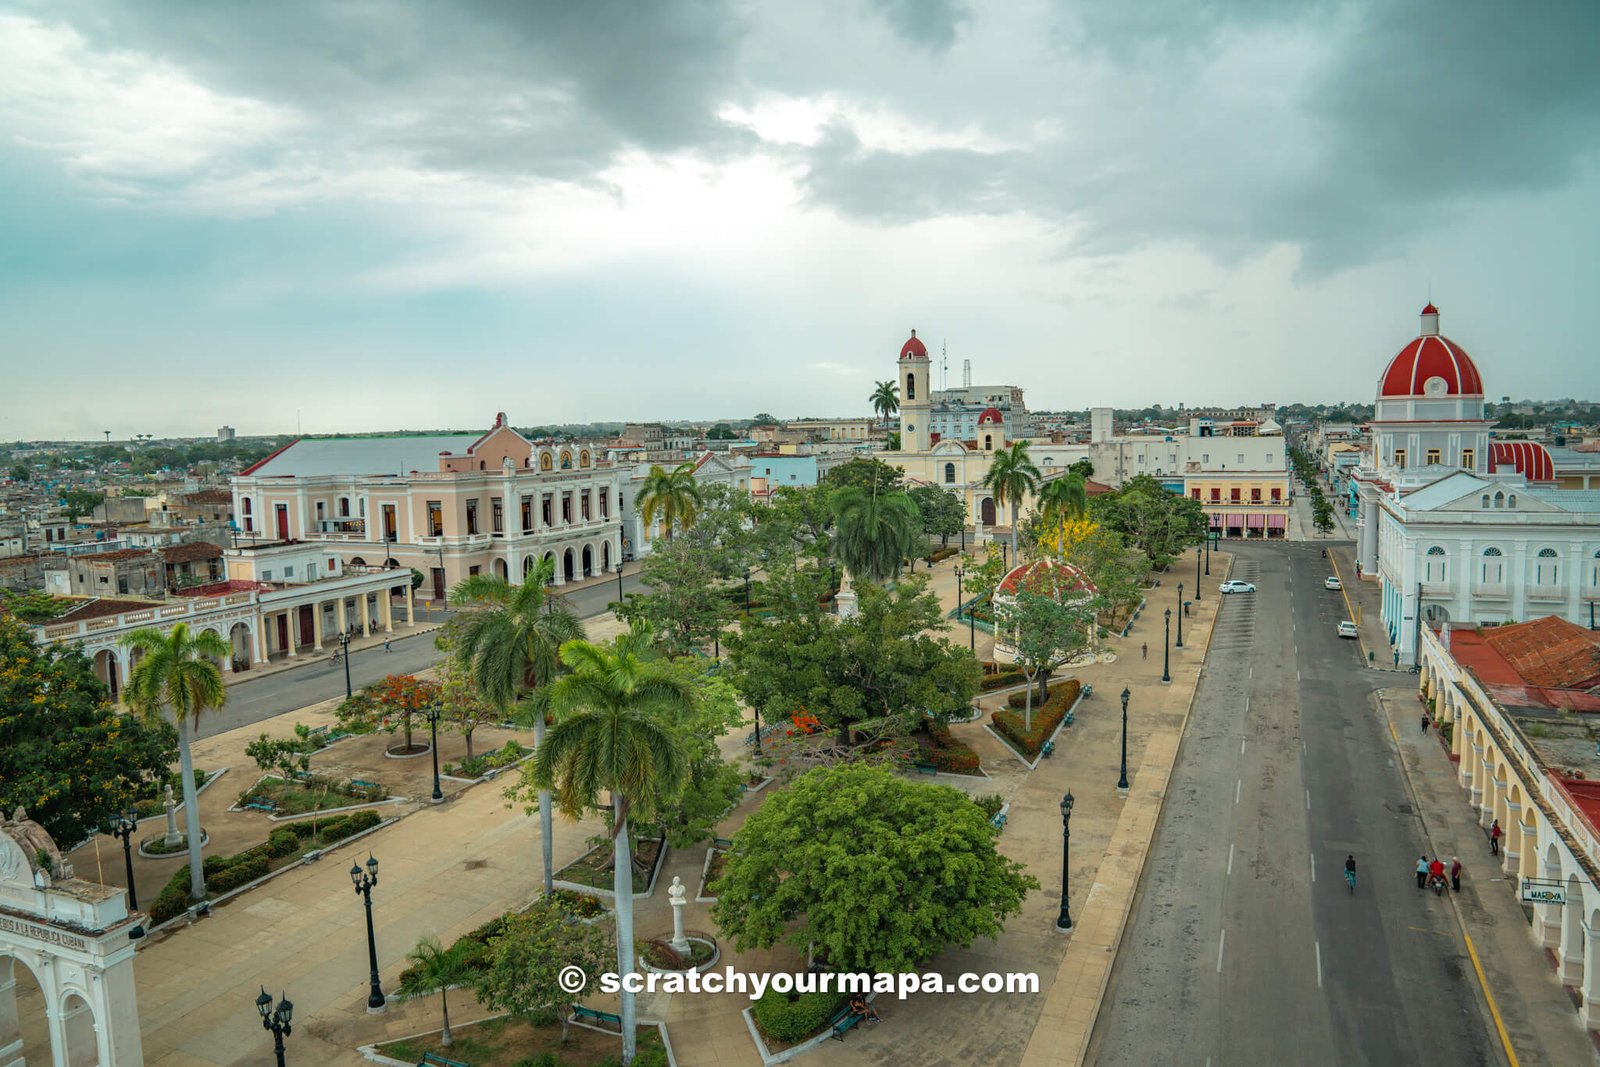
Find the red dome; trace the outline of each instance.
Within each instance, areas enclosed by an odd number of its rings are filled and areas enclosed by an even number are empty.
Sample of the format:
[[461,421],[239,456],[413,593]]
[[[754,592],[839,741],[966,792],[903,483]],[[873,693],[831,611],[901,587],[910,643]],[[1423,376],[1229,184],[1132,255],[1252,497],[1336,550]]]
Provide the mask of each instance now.
[[1002,413],[992,406],[984,410],[980,415],[978,421],[978,425],[993,424],[1003,424],[1004,420]]
[[1513,468],[1519,472],[1530,482],[1552,482],[1555,478],[1552,458],[1546,448],[1537,442],[1519,441],[1498,441],[1491,443],[1489,470],[1492,474],[1504,468]]
[[907,359],[911,358],[922,359],[928,358],[926,347],[916,336],[916,332],[913,328],[910,337],[902,347],[899,359]]
[[[1438,310],[1430,303],[1422,310],[1423,332],[1392,359],[1380,378],[1379,398],[1446,396],[1482,396],[1484,391],[1477,368],[1463,348],[1438,333]],[[1427,383],[1436,378],[1443,383],[1442,391],[1437,385],[1431,393]]]

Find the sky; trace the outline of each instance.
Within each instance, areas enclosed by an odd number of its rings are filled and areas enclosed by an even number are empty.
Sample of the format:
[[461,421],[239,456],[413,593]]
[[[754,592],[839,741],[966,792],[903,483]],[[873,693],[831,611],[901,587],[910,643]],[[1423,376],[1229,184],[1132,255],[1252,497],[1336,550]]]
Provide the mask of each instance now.
[[1479,0],[1007,0],[816,0],[803,4],[729,1],[276,0],[272,4],[157,0],[0,0],[0,439],[202,435],[226,423],[242,434],[487,426],[499,410],[516,423],[862,415],[911,328],[949,362],[949,381],[1022,385],[1031,408],[1369,401],[1384,363],[1419,330],[1417,315],[1429,298],[1442,310],[1442,330],[1474,355],[1491,396],[1600,398],[1600,4],[1586,0],[1521,5]]

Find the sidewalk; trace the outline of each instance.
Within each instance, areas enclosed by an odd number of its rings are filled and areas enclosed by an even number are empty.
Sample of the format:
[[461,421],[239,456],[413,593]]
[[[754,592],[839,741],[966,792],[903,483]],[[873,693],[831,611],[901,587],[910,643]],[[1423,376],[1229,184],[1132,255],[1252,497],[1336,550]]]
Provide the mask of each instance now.
[[[1529,931],[1529,920],[1520,903],[1516,878],[1503,873],[1456,777],[1456,765],[1434,730],[1425,735],[1420,730],[1421,707],[1414,687],[1379,690],[1378,697],[1396,744],[1432,853],[1447,861],[1458,856],[1464,866],[1461,893],[1452,895],[1455,914],[1463,934],[1471,938],[1485,985],[1518,1064],[1570,1066],[1600,1063],[1600,1059],[1571,1002]],[[1465,944],[1459,945],[1464,969],[1472,966]]]

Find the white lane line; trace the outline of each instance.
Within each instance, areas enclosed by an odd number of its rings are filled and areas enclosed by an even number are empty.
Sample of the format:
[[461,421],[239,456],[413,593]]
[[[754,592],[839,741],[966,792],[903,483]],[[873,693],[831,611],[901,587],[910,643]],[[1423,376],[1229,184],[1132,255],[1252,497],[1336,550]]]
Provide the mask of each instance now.
[[1313,854],[1310,857],[1311,883],[1315,883],[1316,879],[1315,864],[1315,858]]
[[1308,788],[1306,791],[1306,806],[1307,810],[1310,810],[1311,804],[1311,798]]
[[1225,928],[1221,933],[1219,941],[1219,947],[1216,972],[1220,973],[1222,969],[1225,944],[1225,938],[1226,932]]
[[1247,695],[1244,707],[1245,714],[1248,715],[1250,706],[1250,697]]
[[1240,801],[1240,797],[1242,789],[1242,779],[1236,780],[1236,796],[1235,800],[1236,806]]
[[1317,980],[1318,988],[1322,988],[1323,984],[1322,968],[1320,954],[1320,941],[1317,941],[1315,946],[1316,954]]
[[1227,875],[1231,877],[1231,872],[1233,864],[1235,846],[1234,844],[1230,844],[1229,856],[1227,866]]
[[1253,666],[1249,667],[1248,678],[1253,680]]
[[1241,740],[1240,755],[1244,754],[1245,750],[1246,740],[1242,738]]
[[1301,679],[1301,673],[1298,668],[1296,674],[1297,679],[1297,683],[1300,683]]

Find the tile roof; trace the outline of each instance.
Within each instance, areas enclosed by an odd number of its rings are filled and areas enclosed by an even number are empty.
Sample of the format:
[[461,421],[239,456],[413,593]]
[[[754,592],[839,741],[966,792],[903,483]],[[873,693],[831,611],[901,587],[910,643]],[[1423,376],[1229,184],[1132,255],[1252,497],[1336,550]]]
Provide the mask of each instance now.
[[[101,598],[71,598],[77,605],[51,621],[52,624],[81,622],[128,612],[144,610],[161,605],[159,601],[141,600],[121,600]],[[62,601],[69,598],[56,598]]]
[[87,554],[75,557],[77,561],[88,562],[121,562],[139,559],[153,559],[153,553],[151,549],[137,548],[129,548],[97,553]]
[[1527,622],[1498,627],[1484,633],[1487,643],[1498,652],[1526,684],[1544,688],[1588,690],[1600,685],[1600,635],[1557,616],[1548,616]]
[[163,547],[159,551],[165,562],[169,564],[199,561],[223,557],[223,550],[218,546],[209,542],[185,542]]

